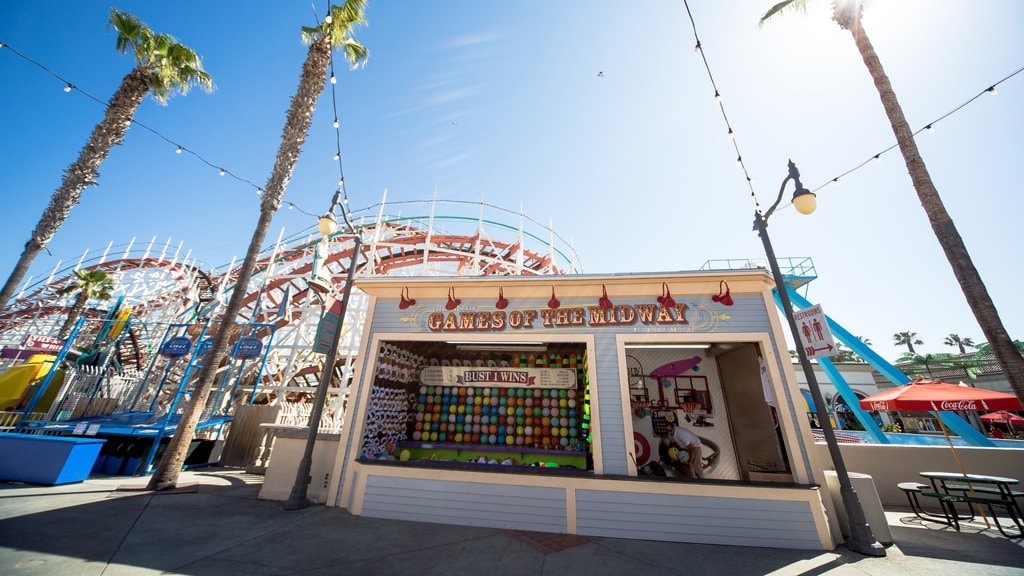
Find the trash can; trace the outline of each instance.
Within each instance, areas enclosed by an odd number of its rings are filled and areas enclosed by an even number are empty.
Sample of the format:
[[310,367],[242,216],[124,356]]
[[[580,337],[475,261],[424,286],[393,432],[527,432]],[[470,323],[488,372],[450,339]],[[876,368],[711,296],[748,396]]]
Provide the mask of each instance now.
[[[874,537],[880,544],[892,544],[892,534],[876,489],[872,477],[866,474],[849,472],[850,482],[857,495],[864,513],[865,519],[871,530]],[[836,472],[832,470],[825,470],[826,481],[828,485],[830,496],[844,536],[850,536],[850,524],[843,501]]]

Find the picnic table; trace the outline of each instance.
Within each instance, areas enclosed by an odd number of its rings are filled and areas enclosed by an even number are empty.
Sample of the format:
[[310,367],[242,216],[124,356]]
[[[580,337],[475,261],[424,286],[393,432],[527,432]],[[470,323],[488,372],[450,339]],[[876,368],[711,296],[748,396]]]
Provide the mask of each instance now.
[[[1024,537],[1024,516],[1016,498],[1024,496],[1024,492],[1013,490],[1020,482],[1014,478],[955,472],[921,472],[920,476],[930,481],[930,486],[917,483],[905,483],[898,485],[907,495],[915,514],[923,519],[944,523],[960,530],[959,520],[973,519],[972,504],[986,507],[991,514],[1001,534],[1012,539]],[[942,511],[942,516],[925,511],[918,500],[918,496],[937,499]],[[1004,510],[1017,528],[1016,534],[1007,532],[997,518],[996,509]],[[960,514],[955,506],[958,502],[968,504],[967,514]]]

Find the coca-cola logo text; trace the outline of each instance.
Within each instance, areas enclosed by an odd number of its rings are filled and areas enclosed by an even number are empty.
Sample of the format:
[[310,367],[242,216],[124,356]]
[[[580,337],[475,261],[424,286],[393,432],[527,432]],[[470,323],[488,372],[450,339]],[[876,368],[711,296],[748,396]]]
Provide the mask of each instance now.
[[939,409],[946,411],[955,411],[978,410],[977,403],[972,400],[960,400],[958,401],[943,401],[939,403]]

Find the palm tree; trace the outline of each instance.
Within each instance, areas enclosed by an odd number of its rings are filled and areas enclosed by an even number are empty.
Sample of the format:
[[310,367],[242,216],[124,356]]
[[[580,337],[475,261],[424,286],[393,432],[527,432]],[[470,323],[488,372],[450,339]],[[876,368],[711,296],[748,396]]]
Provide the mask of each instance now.
[[904,345],[908,346],[909,352],[912,355],[916,354],[914,347],[914,345],[922,345],[923,341],[917,338],[917,332],[904,331],[906,332],[899,332],[893,335],[894,345]]
[[68,217],[71,210],[78,202],[86,186],[95,185],[98,169],[113,147],[121,143],[139,105],[148,93],[162,105],[175,93],[186,94],[192,85],[199,85],[208,91],[212,89],[212,79],[203,69],[200,58],[194,51],[180,43],[170,35],[155,33],[141,21],[130,14],[112,8],[109,23],[117,32],[116,49],[122,53],[132,51],[137,65],[124,77],[120,86],[108,103],[104,118],[94,128],[86,145],[82,148],[76,161],[66,168],[61,184],[51,197],[50,202],[31,234],[18,261],[0,292],[0,310],[6,306],[37,255],[42,251]]
[[68,316],[58,333],[58,338],[63,340],[69,336],[75,323],[85,310],[89,300],[94,299],[105,301],[111,299],[114,286],[113,280],[104,270],[76,270],[74,274],[76,278],[74,282],[62,288],[55,293],[59,296],[64,296],[77,292],[74,303],[69,311]]
[[302,27],[302,37],[309,47],[297,90],[291,101],[274,166],[262,195],[261,212],[233,291],[212,347],[177,428],[148,485],[150,490],[165,490],[175,486],[198,421],[205,406],[220,365],[226,354],[232,326],[241,306],[269,225],[281,202],[309,129],[316,103],[325,86],[332,50],[340,47],[352,68],[362,65],[368,57],[368,50],[351,35],[354,27],[366,24],[365,14],[366,0],[347,0],[340,6],[331,6],[323,22],[315,27]]
[[967,353],[966,348],[976,346],[972,338],[962,338],[957,334],[951,332],[944,340],[945,345],[954,347],[958,347],[961,355],[965,355]]
[[[914,187],[939,242],[970,307],[1016,395],[1024,399],[1024,357],[1015,347],[999,316],[991,297],[932,181],[928,170],[918,150],[914,136],[883,67],[861,23],[862,5],[860,0],[834,0],[833,5],[833,19],[842,29],[850,31],[862,58],[873,80],[903,156]],[[808,0],[787,0],[776,4],[761,17],[761,23],[788,7],[804,8]]]

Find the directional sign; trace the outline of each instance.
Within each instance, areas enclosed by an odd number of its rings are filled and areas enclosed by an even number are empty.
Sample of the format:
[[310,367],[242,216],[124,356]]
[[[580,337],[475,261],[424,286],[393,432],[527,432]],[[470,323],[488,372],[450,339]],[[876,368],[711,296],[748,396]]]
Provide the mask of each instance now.
[[808,358],[819,358],[832,356],[837,352],[837,348],[827,323],[826,317],[820,305],[815,305],[811,307],[794,313],[794,317],[799,331],[802,346]]

